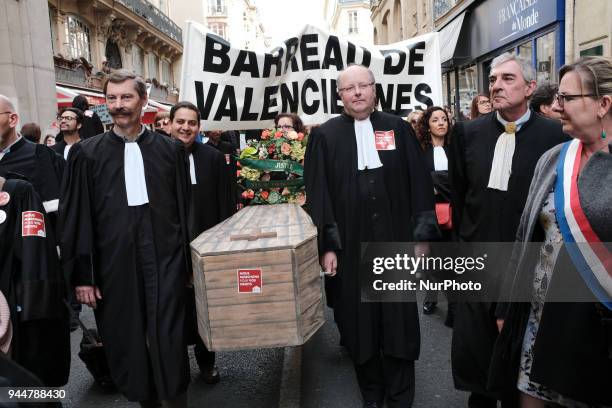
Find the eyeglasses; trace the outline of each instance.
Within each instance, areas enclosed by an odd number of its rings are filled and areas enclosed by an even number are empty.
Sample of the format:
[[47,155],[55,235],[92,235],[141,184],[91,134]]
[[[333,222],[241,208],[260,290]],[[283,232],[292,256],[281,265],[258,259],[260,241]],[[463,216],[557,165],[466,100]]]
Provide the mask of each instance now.
[[416,120],[411,120],[410,123],[413,125],[415,125],[419,122]]
[[59,116],[58,115],[57,120],[61,122],[62,120],[71,121],[78,119],[76,117],[68,116]]
[[7,114],[11,115],[9,114],[14,114],[14,112],[8,111],[4,112],[0,112],[0,114]]
[[484,105],[491,104],[490,100],[480,100],[479,102],[478,100],[478,105]]
[[557,93],[554,98],[554,102],[558,102],[557,103],[562,109],[564,106],[565,102],[570,102],[576,98],[593,97],[598,96],[595,94],[565,94]]
[[290,125],[279,125],[281,126],[277,126],[280,128],[286,130],[294,130],[294,127]]
[[340,92],[345,92],[351,94],[355,93],[357,90],[361,91],[375,84],[372,81],[371,83],[363,84],[357,84],[349,86],[342,88],[338,88],[339,93]]

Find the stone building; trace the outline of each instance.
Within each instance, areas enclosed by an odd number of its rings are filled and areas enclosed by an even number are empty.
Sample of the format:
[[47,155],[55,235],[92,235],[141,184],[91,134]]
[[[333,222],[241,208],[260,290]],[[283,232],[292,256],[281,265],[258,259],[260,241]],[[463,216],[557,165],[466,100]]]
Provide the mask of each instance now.
[[359,44],[373,44],[373,25],[370,19],[370,4],[369,0],[325,0],[324,4],[325,14],[325,19],[331,32],[337,35],[355,42]]
[[168,105],[176,102],[180,80],[176,75],[173,66],[179,59],[183,51],[181,28],[168,17],[168,2],[164,0],[154,0],[155,4],[145,0],[48,0],[51,41],[56,82],[58,86],[58,101],[61,106],[76,93],[85,94],[92,104],[103,104],[104,100],[100,92],[105,77],[110,70],[123,68],[139,74],[151,84],[150,95],[152,110],[169,110]]

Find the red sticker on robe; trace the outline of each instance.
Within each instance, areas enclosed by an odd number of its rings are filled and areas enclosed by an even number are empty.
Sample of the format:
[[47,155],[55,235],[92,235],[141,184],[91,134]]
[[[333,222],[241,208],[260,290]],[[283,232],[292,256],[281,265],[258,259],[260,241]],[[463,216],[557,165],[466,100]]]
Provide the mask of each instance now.
[[35,211],[26,211],[22,213],[22,236],[25,237],[29,236],[46,237],[46,233],[44,216],[41,212]]
[[390,130],[388,131],[375,131],[375,140],[376,150],[395,150],[396,148],[395,142],[394,131]]
[[262,269],[237,269],[238,287],[238,293],[262,293]]

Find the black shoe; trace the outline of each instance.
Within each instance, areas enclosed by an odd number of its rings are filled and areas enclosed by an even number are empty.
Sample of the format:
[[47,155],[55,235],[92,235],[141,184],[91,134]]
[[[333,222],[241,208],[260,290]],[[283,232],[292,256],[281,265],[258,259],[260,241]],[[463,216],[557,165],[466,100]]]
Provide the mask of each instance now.
[[424,302],[423,307],[423,313],[427,315],[434,313],[437,308],[437,302]]
[[219,382],[220,380],[220,375],[218,370],[216,366],[211,366],[207,367],[201,368],[201,374],[203,379],[205,383],[210,384],[215,384]]
[[383,407],[383,403],[382,402],[372,401],[364,401],[363,406],[363,408],[381,408]]

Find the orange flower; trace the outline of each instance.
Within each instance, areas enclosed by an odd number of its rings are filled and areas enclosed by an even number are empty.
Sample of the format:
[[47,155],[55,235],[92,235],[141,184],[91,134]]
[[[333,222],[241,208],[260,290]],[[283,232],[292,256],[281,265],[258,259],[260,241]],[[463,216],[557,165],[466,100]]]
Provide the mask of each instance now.
[[297,139],[298,141],[302,141],[304,138],[304,134],[302,132],[298,132],[300,133],[297,133]]
[[282,137],[283,136],[283,132],[281,131],[276,131],[275,136],[276,139],[278,139]]
[[241,175],[241,171],[239,170],[236,171],[236,176],[239,178]]
[[252,189],[248,189],[250,190],[247,190],[247,198],[251,199],[254,198],[254,191]]
[[267,191],[262,191],[260,195],[261,195],[261,197],[265,200],[267,200],[269,196],[269,192]]
[[287,155],[291,154],[291,145],[290,145],[287,143],[282,143],[281,148],[281,150],[282,154]]
[[268,129],[264,129],[266,130],[263,130],[261,135],[261,139],[263,139],[265,140],[270,138],[270,131]]

